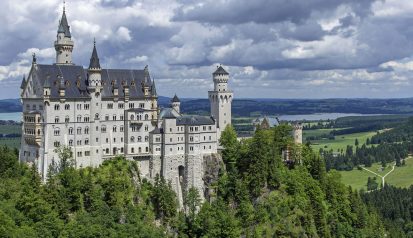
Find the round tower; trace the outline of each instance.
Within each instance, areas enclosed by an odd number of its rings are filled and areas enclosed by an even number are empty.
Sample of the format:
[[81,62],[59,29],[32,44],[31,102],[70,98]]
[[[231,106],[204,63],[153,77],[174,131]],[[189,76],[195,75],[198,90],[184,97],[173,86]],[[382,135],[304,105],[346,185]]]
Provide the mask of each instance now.
[[180,101],[176,94],[175,95],[172,99],[171,102],[171,106],[176,112],[180,113]]
[[231,124],[231,110],[232,106],[233,92],[228,89],[229,74],[222,66],[218,66],[216,70],[212,75],[214,84],[214,90],[208,92],[210,103],[211,111],[211,115],[216,121],[217,126],[218,130],[218,137],[220,137],[220,133],[224,130],[226,126]]
[[63,7],[63,12],[59,25],[57,33],[57,38],[54,44],[56,52],[56,64],[69,64],[69,65],[73,64],[72,61],[72,53],[74,45],[74,43],[71,39],[70,27],[68,23],[65,11],[65,7]]
[[301,123],[297,123],[293,125],[293,132],[294,142],[297,144],[302,144],[302,135],[303,127]]

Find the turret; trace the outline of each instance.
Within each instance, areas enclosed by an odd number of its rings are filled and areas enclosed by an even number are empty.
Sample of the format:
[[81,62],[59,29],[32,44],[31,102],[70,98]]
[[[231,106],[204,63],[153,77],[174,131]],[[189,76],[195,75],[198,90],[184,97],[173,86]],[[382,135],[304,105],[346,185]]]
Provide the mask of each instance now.
[[171,106],[176,112],[180,113],[180,101],[176,94],[175,95],[172,99],[171,102]]
[[298,123],[293,125],[293,132],[294,142],[297,144],[302,144],[302,133],[303,127],[301,123]]
[[90,59],[90,63],[88,69],[88,81],[89,89],[96,89],[96,87],[100,87],[101,85],[101,68],[99,59],[96,47],[96,41],[94,41],[94,44],[92,54]]
[[149,92],[150,88],[150,77],[149,72],[147,64],[144,69],[144,81],[142,83],[142,89],[145,97],[150,96]]
[[56,52],[56,64],[65,64],[72,65],[72,53],[74,45],[74,43],[71,39],[70,27],[68,23],[65,11],[65,7],[63,7],[63,13],[61,19],[59,23],[57,34],[57,38],[54,44]]
[[50,103],[51,88],[50,79],[50,75],[47,75],[43,85],[43,99],[45,103]]
[[228,83],[229,77],[229,73],[220,65],[217,69],[213,74],[214,88],[214,90],[219,92],[222,91],[227,91],[228,89],[227,85]]

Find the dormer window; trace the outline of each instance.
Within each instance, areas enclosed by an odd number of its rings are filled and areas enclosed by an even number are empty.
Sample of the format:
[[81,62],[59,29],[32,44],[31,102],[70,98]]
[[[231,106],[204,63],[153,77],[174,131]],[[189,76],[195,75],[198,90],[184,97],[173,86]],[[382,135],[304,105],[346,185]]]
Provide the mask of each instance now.
[[79,79],[76,81],[77,88],[78,87],[80,87],[81,83]]
[[133,79],[131,82],[131,86],[135,86],[135,81]]

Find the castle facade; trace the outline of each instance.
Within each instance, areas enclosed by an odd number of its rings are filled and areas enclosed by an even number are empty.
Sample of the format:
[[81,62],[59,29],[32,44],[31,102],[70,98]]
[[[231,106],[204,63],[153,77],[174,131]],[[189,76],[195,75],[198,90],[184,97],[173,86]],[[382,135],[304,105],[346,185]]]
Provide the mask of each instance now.
[[180,101],[177,96],[173,97],[170,108],[159,108],[155,82],[151,77],[147,66],[143,69],[128,70],[124,69],[105,69],[101,67],[95,42],[94,44],[88,69],[71,62],[74,43],[64,9],[54,44],[56,52],[56,62],[50,65],[38,63],[34,54],[31,69],[27,78],[23,79],[21,86],[21,98],[23,106],[23,118],[21,146],[19,158],[21,162],[29,163],[36,167],[44,181],[51,164],[60,162],[55,149],[63,145],[70,147],[77,167],[98,166],[104,161],[119,155],[138,162],[142,177],[152,180],[158,174],[171,182],[182,206],[184,191],[191,187],[197,188],[203,198],[205,190],[203,178],[205,161],[217,155],[220,134],[231,121],[231,105],[234,94],[228,88],[229,74],[220,65],[213,74],[214,89],[208,92],[211,108],[211,116],[183,115],[180,111]]

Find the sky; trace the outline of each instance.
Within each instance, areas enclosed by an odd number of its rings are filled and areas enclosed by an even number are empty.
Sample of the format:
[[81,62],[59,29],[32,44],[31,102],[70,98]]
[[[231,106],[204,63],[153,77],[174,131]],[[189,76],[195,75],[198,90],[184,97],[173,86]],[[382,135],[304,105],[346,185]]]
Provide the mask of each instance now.
[[[407,0],[208,0],[202,1],[184,0],[66,0],[66,11],[74,42],[73,60],[76,65],[88,66],[95,38],[102,68],[142,69],[148,64],[152,76],[156,81],[158,95],[167,96],[175,94],[181,97],[206,98],[208,90],[212,89],[212,73],[220,63],[230,74],[229,86],[234,92],[236,98],[390,98],[413,97],[413,0]],[[18,98],[22,77],[30,72],[32,53],[36,53],[38,63],[50,64],[55,62],[54,42],[56,38],[58,23],[62,13],[63,1],[51,0],[0,0],[0,98]]]

